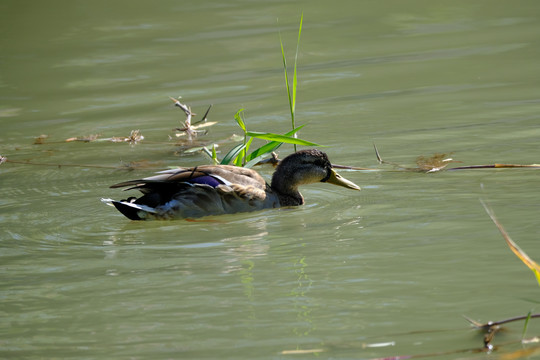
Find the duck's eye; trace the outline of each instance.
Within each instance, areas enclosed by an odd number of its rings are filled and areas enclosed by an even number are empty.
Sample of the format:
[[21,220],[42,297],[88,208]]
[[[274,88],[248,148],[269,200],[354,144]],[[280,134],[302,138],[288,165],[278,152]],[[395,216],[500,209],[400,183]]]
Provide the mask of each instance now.
[[332,173],[330,169],[328,169],[327,172],[326,176],[322,179],[321,178],[320,182],[325,182],[330,178],[331,174]]

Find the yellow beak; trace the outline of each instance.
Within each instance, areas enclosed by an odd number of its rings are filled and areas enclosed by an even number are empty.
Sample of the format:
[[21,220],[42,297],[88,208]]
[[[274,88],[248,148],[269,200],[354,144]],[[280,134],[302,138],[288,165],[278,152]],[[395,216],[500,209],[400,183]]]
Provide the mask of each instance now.
[[326,182],[336,185],[344,187],[355,190],[361,190],[361,188],[352,182],[344,178],[340,175],[333,169],[331,169],[331,172],[330,176]]

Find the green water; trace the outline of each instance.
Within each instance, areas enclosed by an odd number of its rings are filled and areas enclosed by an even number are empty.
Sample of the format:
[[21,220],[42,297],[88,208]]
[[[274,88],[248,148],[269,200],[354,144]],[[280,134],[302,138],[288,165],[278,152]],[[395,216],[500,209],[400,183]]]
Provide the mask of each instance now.
[[[515,169],[460,171],[426,174],[398,171],[377,163],[372,144],[376,142],[383,159],[414,167],[416,156],[446,153],[463,165],[503,163],[540,164],[540,4],[536,1],[501,2],[487,1],[238,1],[129,1],[4,1],[0,5],[0,154],[12,161],[0,165],[0,314],[0,358],[177,359],[312,359],[362,359],[419,354],[438,359],[491,358],[536,346],[519,344],[523,323],[516,323],[495,337],[494,345],[507,344],[491,355],[462,350],[482,348],[482,335],[470,329],[462,314],[482,322],[538,312],[540,291],[532,273],[512,254],[478,200],[486,199],[514,240],[535,260],[540,262],[539,229],[539,170]],[[188,153],[169,138],[185,118],[167,96],[181,96],[200,117],[211,103],[210,121],[217,121],[199,141],[205,144],[220,142],[221,156],[237,143],[225,140],[239,131],[232,116],[245,107],[248,129],[286,133],[290,128],[278,33],[279,29],[292,65],[301,11],[304,17],[298,69],[297,124],[308,123],[300,137],[323,144],[333,163],[384,169],[380,172],[340,171],[364,189],[360,193],[323,184],[304,186],[305,207],[214,217],[202,222],[131,222],[99,200],[103,197],[121,198],[126,194],[108,185],[150,174],[168,166],[210,163],[201,152]],[[106,142],[64,142],[67,138],[97,134],[104,138],[127,135],[138,128],[146,139],[136,145]],[[140,160],[149,166],[131,171],[114,168]],[[531,319],[526,336],[540,336],[540,323]],[[318,349],[321,353],[288,354],[283,351]],[[44,144],[33,144],[39,135],[48,135]],[[269,180],[271,167],[258,170]],[[79,164],[83,167],[53,166],[43,164]],[[281,148],[281,157],[293,151],[289,146]],[[43,165],[15,164],[19,160]]]

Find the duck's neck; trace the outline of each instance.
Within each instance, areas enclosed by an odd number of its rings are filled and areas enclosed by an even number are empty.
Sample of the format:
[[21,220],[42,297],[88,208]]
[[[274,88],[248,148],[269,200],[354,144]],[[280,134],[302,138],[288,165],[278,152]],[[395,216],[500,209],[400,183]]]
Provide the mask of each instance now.
[[272,178],[271,187],[274,193],[278,196],[281,206],[295,206],[304,204],[304,200],[301,194],[298,189],[298,183],[294,181],[295,177],[294,174],[290,174],[286,172],[281,171],[277,170],[274,174]]

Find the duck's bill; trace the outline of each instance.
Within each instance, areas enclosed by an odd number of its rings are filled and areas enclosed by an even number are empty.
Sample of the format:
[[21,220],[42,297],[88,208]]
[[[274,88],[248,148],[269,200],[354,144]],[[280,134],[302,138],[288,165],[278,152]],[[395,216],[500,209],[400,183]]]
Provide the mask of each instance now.
[[344,178],[340,175],[333,169],[331,169],[331,173],[330,176],[326,182],[351,189],[357,190],[361,190],[361,188],[352,182]]

